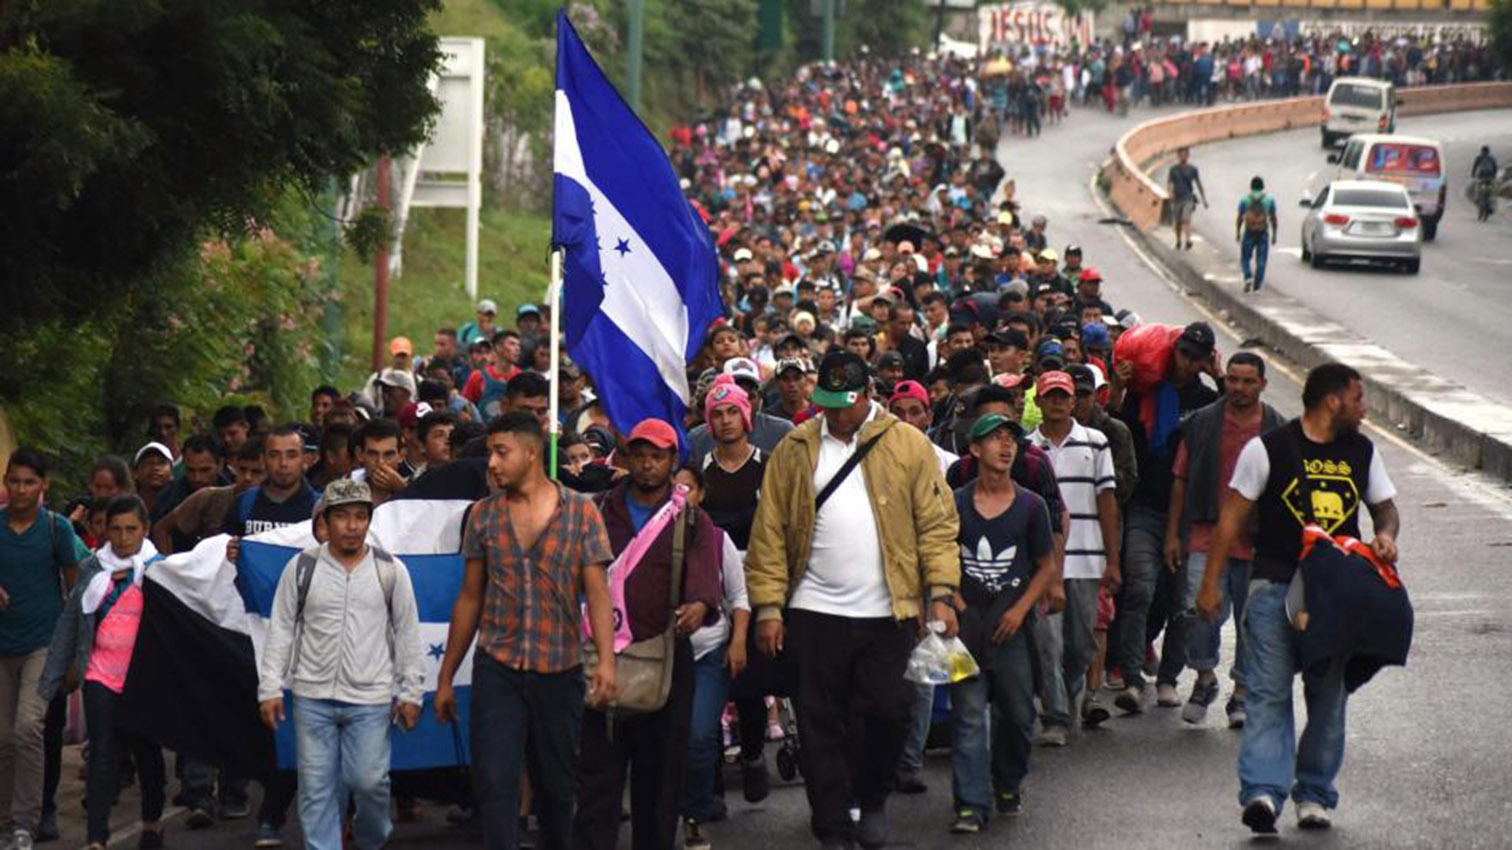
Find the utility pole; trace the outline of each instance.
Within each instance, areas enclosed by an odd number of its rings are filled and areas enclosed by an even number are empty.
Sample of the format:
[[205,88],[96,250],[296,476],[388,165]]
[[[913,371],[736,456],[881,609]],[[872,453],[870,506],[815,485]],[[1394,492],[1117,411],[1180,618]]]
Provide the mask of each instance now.
[[947,0],[939,0],[936,10],[936,21],[934,43],[934,49],[938,53],[941,48]]
[[[372,367],[375,372],[384,368],[387,325],[389,274],[389,230],[386,225],[374,255],[374,318],[372,348]],[[390,158],[387,153],[379,156],[377,169],[376,202],[378,208],[387,213],[390,207]]]
[[821,0],[823,21],[822,28],[822,48],[823,58],[827,63],[835,60],[835,28],[836,4],[839,0]]
[[641,104],[641,87],[643,55],[645,0],[629,0],[629,22],[627,43],[628,71],[627,77],[628,99],[632,109],[639,113]]

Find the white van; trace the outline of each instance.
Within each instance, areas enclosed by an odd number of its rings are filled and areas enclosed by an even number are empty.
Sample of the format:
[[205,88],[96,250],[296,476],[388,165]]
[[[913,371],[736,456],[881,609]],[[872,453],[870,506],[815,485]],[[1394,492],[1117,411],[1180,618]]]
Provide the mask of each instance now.
[[1447,170],[1441,144],[1428,138],[1367,133],[1349,137],[1341,153],[1330,154],[1329,161],[1336,165],[1334,180],[1379,180],[1400,184],[1407,190],[1422,221],[1423,238],[1429,242],[1436,237],[1436,229],[1443,214],[1447,193]]
[[1324,101],[1324,113],[1321,131],[1322,147],[1332,149],[1340,140],[1355,134],[1373,132],[1394,133],[1397,101],[1394,86],[1386,81],[1364,77],[1342,77],[1333,81]]

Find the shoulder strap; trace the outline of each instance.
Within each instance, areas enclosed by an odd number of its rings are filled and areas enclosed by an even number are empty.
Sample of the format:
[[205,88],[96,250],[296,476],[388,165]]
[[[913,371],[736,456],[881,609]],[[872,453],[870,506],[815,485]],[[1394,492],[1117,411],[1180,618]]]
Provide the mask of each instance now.
[[687,528],[690,513],[694,510],[694,505],[688,504],[680,511],[674,521],[672,547],[672,574],[669,589],[669,608],[674,611],[680,606],[681,593],[685,562],[685,548]]
[[296,623],[301,623],[318,557],[312,550],[306,550],[301,552],[296,563],[296,580],[297,584],[296,611]]
[[816,515],[825,503],[851,473],[861,462],[886,432],[884,429],[860,445],[856,451],[840,468],[816,497],[815,510]]
[[373,550],[378,578],[384,594],[386,607],[392,620],[392,605],[394,591],[397,579],[396,572],[399,566],[392,555],[380,547],[374,546]]

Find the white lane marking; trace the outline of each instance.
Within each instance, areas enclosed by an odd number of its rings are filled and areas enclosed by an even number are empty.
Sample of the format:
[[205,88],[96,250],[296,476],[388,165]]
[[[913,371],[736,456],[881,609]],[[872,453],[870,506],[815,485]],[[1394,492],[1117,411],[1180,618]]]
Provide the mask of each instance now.
[[[1373,433],[1432,466],[1435,480],[1466,500],[1481,507],[1504,521],[1512,522],[1512,498],[1502,491],[1507,488],[1490,483],[1447,464],[1392,431],[1381,427],[1368,417],[1364,424]],[[1145,251],[1123,226],[1118,226],[1118,233],[1129,249],[1155,274],[1186,303],[1237,344],[1244,341],[1226,322],[1203,303],[1191,298],[1162,262]],[[1305,377],[1273,355],[1268,361],[1271,367],[1280,372],[1299,386],[1305,384]],[[1086,185],[1095,204],[1105,217],[1117,214],[1104,201],[1097,189],[1097,175],[1093,174]],[[1452,480],[1444,480],[1444,473],[1450,474]]]
[[1464,610],[1430,611],[1414,610],[1414,616],[1419,619],[1426,617],[1457,617],[1482,616],[1500,614],[1501,612],[1495,611],[1488,609],[1468,609]]

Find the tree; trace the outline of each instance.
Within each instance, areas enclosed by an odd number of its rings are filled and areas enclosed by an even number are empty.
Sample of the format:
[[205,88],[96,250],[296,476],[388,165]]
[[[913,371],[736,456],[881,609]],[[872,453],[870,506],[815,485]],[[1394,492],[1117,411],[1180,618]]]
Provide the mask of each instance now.
[[1490,42],[1497,63],[1504,69],[1512,68],[1512,0],[1492,0],[1489,16]]
[[[353,174],[379,152],[405,150],[423,139],[438,108],[427,81],[441,59],[436,38],[426,27],[426,16],[440,0],[326,0],[290,3],[277,0],[25,0],[0,4],[0,298],[0,336],[11,338],[38,322],[64,315],[82,319],[129,296],[143,294],[182,271],[207,227],[238,234],[268,214],[292,183],[314,194],[331,178]],[[0,383],[0,397],[13,395],[17,387]]]

